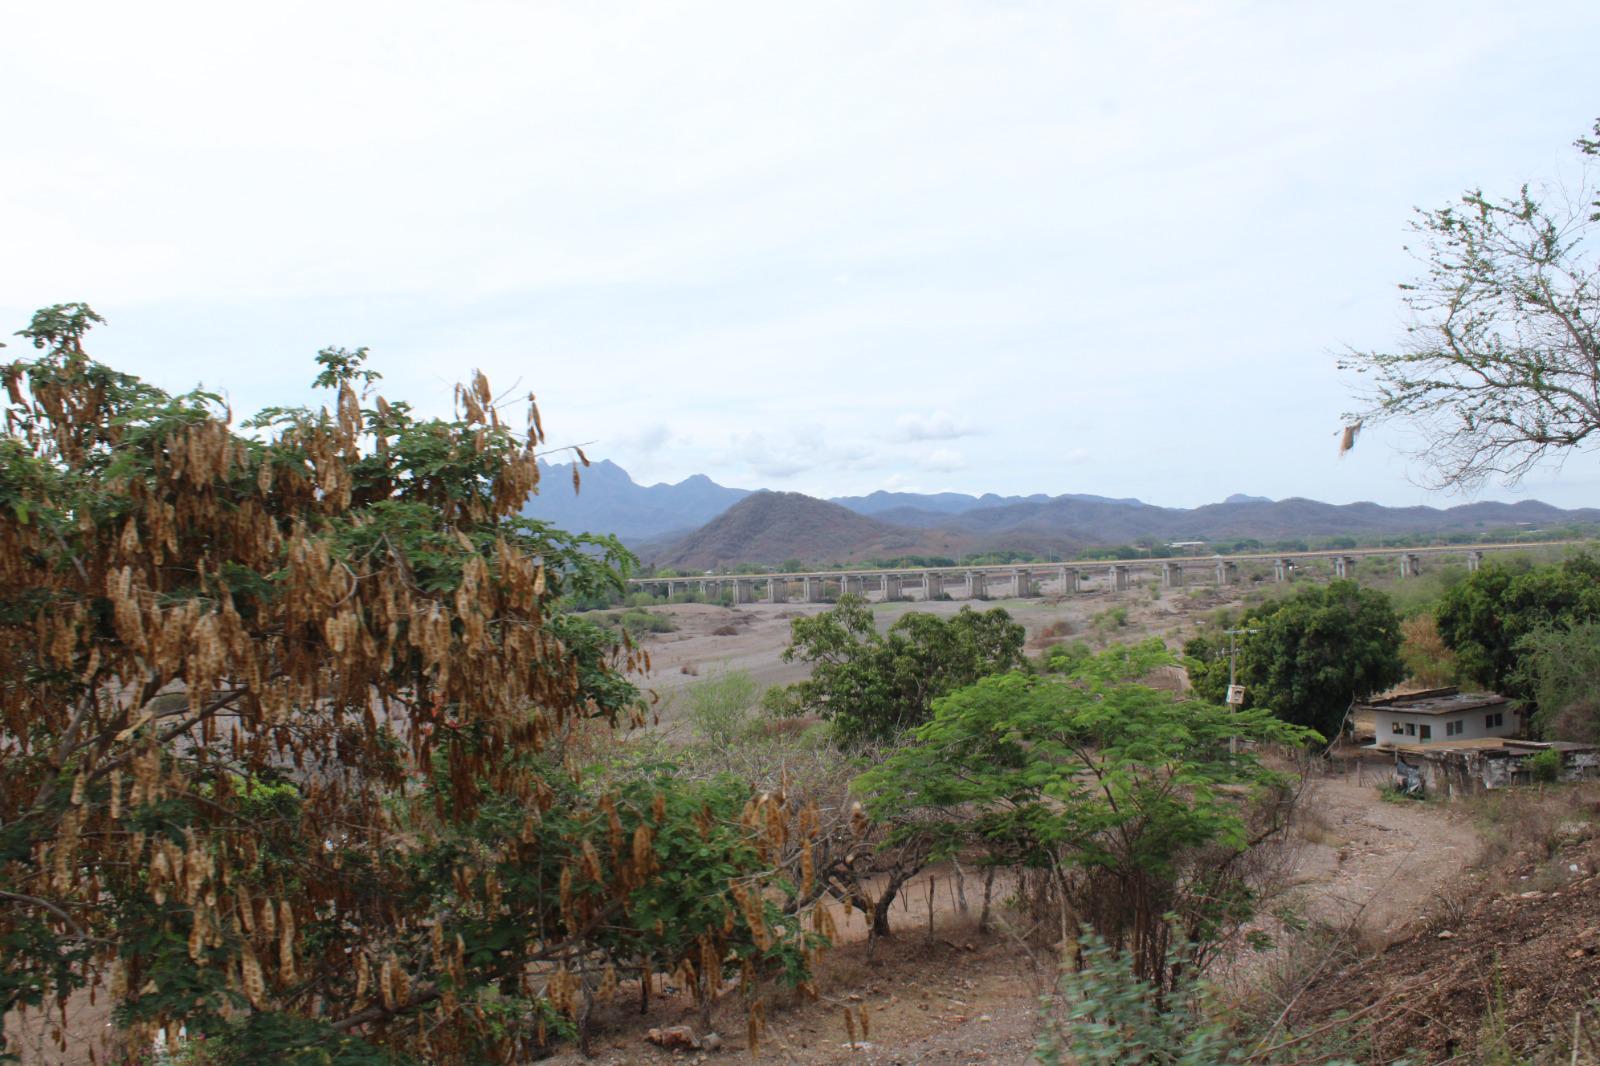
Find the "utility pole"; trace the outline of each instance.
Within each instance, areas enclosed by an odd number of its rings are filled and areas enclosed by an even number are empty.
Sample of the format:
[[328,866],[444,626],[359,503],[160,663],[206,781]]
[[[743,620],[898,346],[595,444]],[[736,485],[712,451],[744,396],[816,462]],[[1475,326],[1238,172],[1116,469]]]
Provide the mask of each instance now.
[[[1260,629],[1247,629],[1233,628],[1225,631],[1229,638],[1229,658],[1230,670],[1226,703],[1235,710],[1242,705],[1244,693],[1241,686],[1237,685],[1236,668],[1236,635],[1246,635],[1260,632]],[[1236,755],[1238,751],[1238,740],[1237,735],[1230,737],[1230,755]]]

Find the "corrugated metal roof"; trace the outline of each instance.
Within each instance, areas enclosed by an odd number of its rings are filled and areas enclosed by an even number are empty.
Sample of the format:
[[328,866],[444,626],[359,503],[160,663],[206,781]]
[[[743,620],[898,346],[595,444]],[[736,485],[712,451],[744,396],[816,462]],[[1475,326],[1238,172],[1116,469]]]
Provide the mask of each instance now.
[[1462,693],[1453,689],[1439,689],[1397,696],[1356,705],[1355,709],[1379,712],[1431,715],[1443,715],[1505,705],[1511,701],[1505,696],[1487,692]]

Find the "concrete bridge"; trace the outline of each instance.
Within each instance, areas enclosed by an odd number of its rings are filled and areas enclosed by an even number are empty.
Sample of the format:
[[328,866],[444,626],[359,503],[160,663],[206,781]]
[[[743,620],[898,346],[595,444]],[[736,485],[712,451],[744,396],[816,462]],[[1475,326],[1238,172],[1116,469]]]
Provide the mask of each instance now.
[[1126,590],[1142,576],[1159,577],[1163,589],[1195,585],[1227,586],[1239,580],[1240,564],[1271,564],[1274,581],[1285,582],[1298,577],[1352,577],[1363,560],[1396,567],[1400,579],[1420,575],[1425,561],[1448,555],[1464,556],[1469,571],[1476,571],[1488,554],[1552,547],[1587,545],[1592,541],[1560,541],[1248,554],[1204,557],[1151,558],[955,567],[636,578],[627,580],[628,588],[665,596],[697,592],[706,599],[717,599],[727,590],[735,603],[835,603],[842,594],[854,594],[884,602],[949,598],[978,599],[1069,595],[1076,592]]

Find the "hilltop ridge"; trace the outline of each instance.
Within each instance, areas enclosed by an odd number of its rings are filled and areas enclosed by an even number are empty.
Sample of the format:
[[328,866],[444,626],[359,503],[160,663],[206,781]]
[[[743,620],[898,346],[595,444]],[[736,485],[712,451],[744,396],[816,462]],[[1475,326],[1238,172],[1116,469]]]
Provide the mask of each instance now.
[[726,487],[700,474],[673,484],[639,485],[616,463],[601,460],[581,472],[581,492],[572,493],[570,464],[547,464],[541,493],[530,499],[523,512],[575,531],[617,534],[649,563],[695,570],[744,563],[778,564],[794,558],[810,565],[906,555],[960,555],[1003,550],[1069,554],[1086,547],[1152,541],[1253,539],[1268,542],[1308,538],[1467,534],[1600,525],[1600,508],[1565,510],[1536,501],[1483,501],[1449,507],[1387,507],[1371,502],[1332,504],[1301,497],[1278,499],[1234,493],[1222,502],[1191,508],[1162,507],[1135,499],[1082,494],[1012,496],[878,491],[867,495],[822,500],[796,493]]
[[776,566],[790,559],[810,560],[822,558],[850,561],[883,555],[916,553],[942,541],[937,536],[875,520],[840,505],[795,493],[762,491],[751,494],[701,528],[661,548],[650,559],[658,565],[685,570],[703,570],[750,562]]

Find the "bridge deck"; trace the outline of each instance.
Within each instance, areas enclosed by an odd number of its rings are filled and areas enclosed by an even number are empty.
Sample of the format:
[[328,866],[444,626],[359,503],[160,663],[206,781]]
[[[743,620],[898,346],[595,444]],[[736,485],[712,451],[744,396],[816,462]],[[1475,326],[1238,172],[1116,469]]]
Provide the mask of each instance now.
[[734,574],[713,574],[631,578],[626,582],[631,586],[660,585],[668,582],[800,580],[880,579],[889,576],[920,578],[924,575],[964,579],[968,574],[1010,576],[1019,573],[1108,570],[1116,566],[1146,569],[1164,566],[1213,567],[1221,563],[1267,562],[1378,557],[1422,556],[1446,554],[1492,553],[1597,544],[1591,540],[1561,540],[1555,541],[1444,545],[1396,548],[1325,549],[1299,552],[1272,552],[1203,556],[1144,557],[1062,562],[1021,562],[1009,564],[966,565],[865,570],[828,570]]

